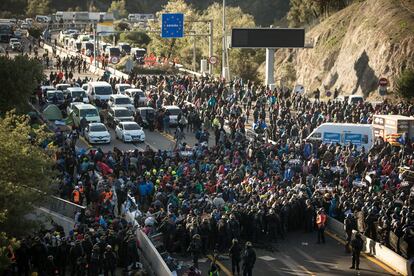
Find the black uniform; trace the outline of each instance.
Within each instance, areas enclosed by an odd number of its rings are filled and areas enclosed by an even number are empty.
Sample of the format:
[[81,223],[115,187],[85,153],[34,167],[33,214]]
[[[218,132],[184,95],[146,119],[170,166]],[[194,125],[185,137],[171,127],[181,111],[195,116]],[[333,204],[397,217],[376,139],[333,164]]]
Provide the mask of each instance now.
[[363,248],[363,243],[364,243],[360,235],[358,234],[357,233],[353,240],[352,238],[351,244],[352,248],[352,264],[351,269],[355,268],[355,269],[359,270],[360,258],[360,254]]
[[256,254],[252,247],[246,247],[245,251],[243,253],[243,276],[252,276],[252,273],[253,269],[256,259]]

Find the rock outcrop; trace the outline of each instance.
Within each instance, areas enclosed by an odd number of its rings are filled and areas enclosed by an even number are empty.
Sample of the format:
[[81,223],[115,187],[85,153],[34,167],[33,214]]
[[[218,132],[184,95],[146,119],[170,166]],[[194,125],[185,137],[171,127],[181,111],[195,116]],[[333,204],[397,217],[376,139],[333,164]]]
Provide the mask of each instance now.
[[282,69],[285,64],[291,62],[295,68],[297,83],[303,84],[309,93],[318,87],[323,92],[327,90],[339,89],[343,95],[360,94],[368,96],[378,89],[378,80],[382,77],[388,78],[390,82],[389,90],[394,89],[394,80],[402,70],[408,67],[414,67],[414,0],[367,0],[355,3],[325,19],[306,33],[307,40],[313,40],[314,48],[306,49],[276,50],[276,61],[275,76],[283,75]]

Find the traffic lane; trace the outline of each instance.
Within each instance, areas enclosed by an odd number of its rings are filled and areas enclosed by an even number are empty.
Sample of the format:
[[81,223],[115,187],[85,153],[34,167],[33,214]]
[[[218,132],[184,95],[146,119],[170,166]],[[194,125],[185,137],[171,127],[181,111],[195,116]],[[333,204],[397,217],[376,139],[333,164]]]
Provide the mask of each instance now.
[[[360,271],[348,269],[351,265],[351,255],[346,253],[343,244],[332,238],[326,235],[326,244],[316,244],[316,233],[305,233],[295,232],[289,234],[285,240],[281,240],[277,243],[273,243],[270,248],[269,244],[264,245],[253,245],[256,251],[257,259],[253,272],[254,275],[351,275],[397,275],[399,274],[393,273],[361,256]],[[220,258],[219,264],[225,267],[224,275],[232,275],[226,272],[231,272],[231,261],[228,257]],[[208,271],[210,262],[204,262],[200,267],[204,272]]]
[[137,149],[141,151],[145,151],[147,146],[148,146],[157,152],[158,149],[163,150],[170,150],[174,149],[175,143],[173,140],[157,132],[144,129],[145,134],[146,138],[144,143],[126,143],[116,138],[115,131],[111,128],[108,127],[108,130],[111,136],[111,144],[91,144],[82,136],[78,139],[77,143],[77,147],[86,149],[91,148],[101,148],[105,152],[112,151],[115,147],[122,151],[133,151]]

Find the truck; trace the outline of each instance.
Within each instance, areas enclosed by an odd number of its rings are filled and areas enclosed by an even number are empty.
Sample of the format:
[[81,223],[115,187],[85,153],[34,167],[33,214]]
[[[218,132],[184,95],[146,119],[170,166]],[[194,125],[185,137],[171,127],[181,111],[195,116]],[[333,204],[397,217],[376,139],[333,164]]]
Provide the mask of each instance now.
[[361,150],[363,146],[365,150],[369,150],[373,145],[374,137],[373,130],[373,126],[370,124],[361,124],[339,123],[323,123],[312,131],[312,133],[305,140],[314,143],[335,144],[339,144],[343,146],[350,145],[350,144],[355,145],[358,150]]
[[[377,138],[381,137],[386,141],[396,146],[397,146],[401,143],[398,141],[402,141],[406,138],[414,139],[414,117],[410,117],[401,115],[374,115],[373,117],[372,126],[373,124],[374,137]],[[403,137],[403,139],[400,138]]]

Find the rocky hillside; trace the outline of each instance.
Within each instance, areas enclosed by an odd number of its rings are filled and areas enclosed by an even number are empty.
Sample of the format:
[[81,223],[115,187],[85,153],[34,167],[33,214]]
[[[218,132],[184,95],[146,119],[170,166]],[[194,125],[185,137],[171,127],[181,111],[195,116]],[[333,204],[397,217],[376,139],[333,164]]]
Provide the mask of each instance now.
[[322,91],[338,88],[343,95],[356,94],[363,94],[367,96],[375,96],[378,86],[378,79],[382,77],[388,78],[390,82],[390,90],[392,90],[395,77],[404,69],[408,67],[414,67],[414,0],[362,0],[330,16],[306,32],[306,40],[313,40],[314,49],[278,50],[276,54],[276,78],[286,74],[286,64],[291,63],[295,69],[297,83],[303,84],[308,92],[318,88]]

